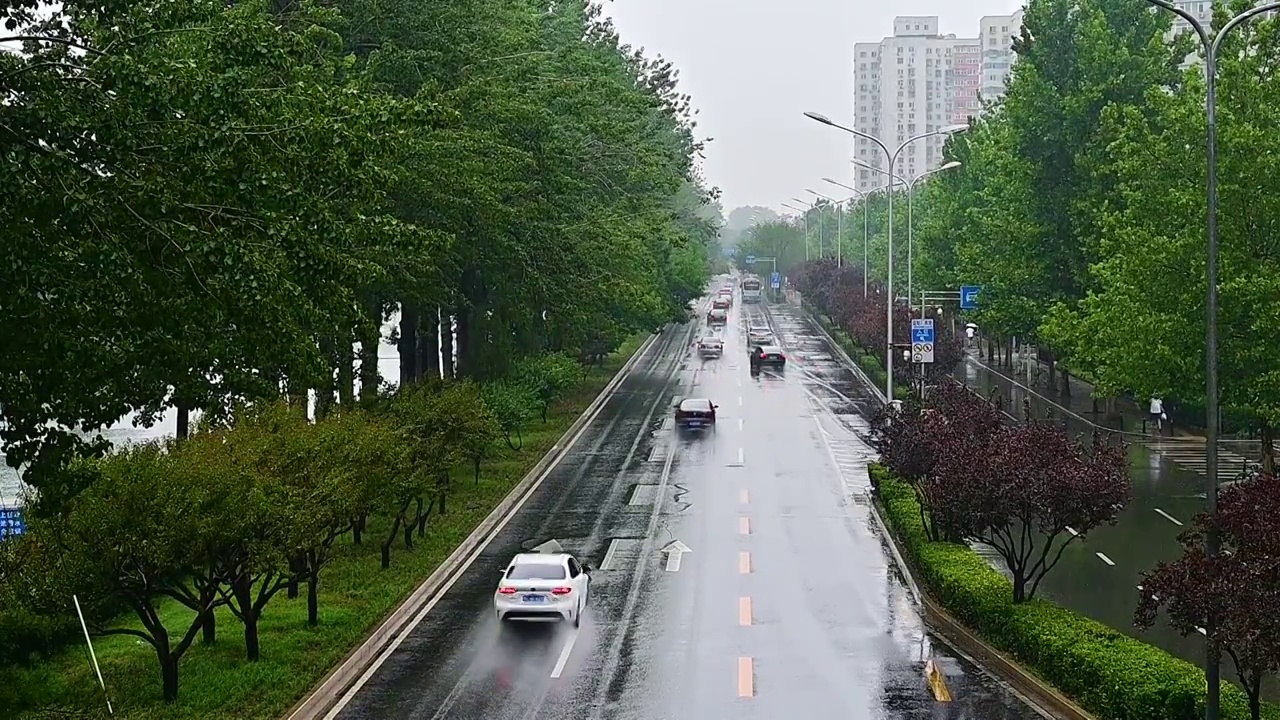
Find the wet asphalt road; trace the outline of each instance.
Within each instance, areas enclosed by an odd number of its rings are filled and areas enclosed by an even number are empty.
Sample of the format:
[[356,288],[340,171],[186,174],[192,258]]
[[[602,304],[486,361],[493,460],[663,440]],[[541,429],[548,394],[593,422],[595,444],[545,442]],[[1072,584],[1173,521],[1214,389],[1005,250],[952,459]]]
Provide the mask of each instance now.
[[[723,359],[696,359],[691,342],[706,329],[689,326],[668,329],[639,363],[579,441],[517,514],[387,659],[330,716],[346,719],[489,720],[547,718],[658,720],[732,718],[917,718],[1002,720],[1040,717],[997,682],[933,642],[873,527],[863,494],[870,451],[859,438],[861,397],[852,375],[832,362],[828,349],[798,309],[775,307],[772,321],[792,360],[784,372],[749,375],[744,340],[748,314],[755,324],[769,321],[763,308],[737,306],[732,310]],[[590,607],[579,630],[567,626],[497,627],[490,596],[511,554],[553,538],[593,568]],[[675,433],[670,422],[676,397],[708,397],[721,406],[716,429],[697,434]],[[935,703],[923,677],[924,661],[931,656],[943,668],[955,701]],[[675,561],[663,550],[677,540],[692,550]]]

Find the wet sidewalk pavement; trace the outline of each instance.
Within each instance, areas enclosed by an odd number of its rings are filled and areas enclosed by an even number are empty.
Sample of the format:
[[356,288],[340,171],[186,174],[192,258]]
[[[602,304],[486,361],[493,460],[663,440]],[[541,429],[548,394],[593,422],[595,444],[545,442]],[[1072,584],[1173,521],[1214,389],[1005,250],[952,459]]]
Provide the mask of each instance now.
[[[1100,399],[1096,415],[1090,385],[1073,379],[1069,397],[1048,386],[1046,372],[1028,374],[1024,364],[1016,378],[1014,371],[993,367],[971,350],[953,373],[953,377],[981,395],[1000,394],[1006,414],[1020,421],[1024,416],[1024,401],[1028,401],[1034,417],[1054,419],[1073,433],[1087,435],[1099,430],[1128,443],[1133,500],[1120,514],[1115,525],[1099,527],[1071,545],[1056,568],[1046,578],[1042,587],[1046,598],[1193,662],[1199,662],[1205,653],[1201,636],[1182,637],[1162,624],[1147,632],[1139,632],[1131,625],[1142,573],[1182,554],[1176,538],[1205,507],[1205,438],[1175,431],[1162,436],[1142,431],[1143,410],[1129,400],[1118,400],[1116,409],[1122,417],[1108,416]],[[1248,463],[1246,456],[1256,457],[1257,444],[1223,442],[1220,448],[1219,483],[1224,486],[1238,480]],[[979,548],[979,552],[1002,571],[1004,562],[989,549]]]
[[[1113,412],[1107,413],[1104,400],[1094,401],[1092,386],[1074,377],[1070,379],[1070,395],[1063,395],[1058,387],[1049,386],[1049,373],[1042,364],[1032,360],[1014,370],[1000,368],[981,358],[976,350],[970,349],[953,376],[967,386],[984,395],[995,392],[1002,398],[1005,412],[1020,419],[1024,417],[1024,401],[1030,400],[1033,417],[1051,417],[1075,433],[1105,432],[1131,445],[1140,445],[1159,458],[1199,477],[1202,485],[1206,474],[1205,437],[1166,425],[1159,433],[1142,408],[1126,397],[1114,400]],[[1247,440],[1220,440],[1218,478],[1223,486],[1239,480],[1244,473],[1257,467],[1259,442]],[[1055,384],[1060,385],[1061,376],[1057,374]]]

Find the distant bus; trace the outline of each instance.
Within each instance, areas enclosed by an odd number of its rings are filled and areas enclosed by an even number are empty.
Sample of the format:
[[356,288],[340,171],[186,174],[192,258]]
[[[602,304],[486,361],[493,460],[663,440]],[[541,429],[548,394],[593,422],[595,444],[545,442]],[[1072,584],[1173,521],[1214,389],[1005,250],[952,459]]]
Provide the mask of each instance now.
[[759,303],[762,299],[762,294],[761,290],[762,286],[760,278],[752,276],[744,279],[741,284],[742,292],[742,301],[745,303]]

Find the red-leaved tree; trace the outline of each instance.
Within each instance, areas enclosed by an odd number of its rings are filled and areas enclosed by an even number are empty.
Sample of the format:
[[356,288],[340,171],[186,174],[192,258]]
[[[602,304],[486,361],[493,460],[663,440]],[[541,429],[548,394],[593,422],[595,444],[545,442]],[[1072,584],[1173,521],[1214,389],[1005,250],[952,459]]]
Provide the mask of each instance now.
[[[1253,720],[1261,720],[1261,687],[1264,677],[1280,672],[1280,580],[1280,479],[1273,475],[1259,475],[1227,489],[1221,494],[1215,519],[1203,513],[1194,518],[1192,528],[1178,537],[1184,554],[1173,562],[1162,563],[1144,575],[1140,600],[1135,613],[1135,624],[1144,628],[1152,626],[1162,606],[1172,626],[1184,635],[1204,629],[1231,659],[1237,675],[1247,695]],[[1222,553],[1209,558],[1204,549],[1204,538],[1210,527],[1217,526]]]
[[1061,427],[1048,422],[1033,421],[1023,425],[1001,427],[982,448],[965,448],[964,444],[934,451],[949,459],[945,467],[934,468],[945,488],[946,501],[934,507],[939,523],[996,550],[1013,576],[1013,601],[1018,604],[1034,597],[1042,579],[1055,567],[1067,546],[1103,523],[1112,523],[1131,497],[1126,454],[1123,445],[1109,445],[1096,435],[1089,447],[1067,435]]
[[993,405],[956,384],[946,383],[930,389],[923,400],[913,398],[903,403],[900,409],[885,405],[872,419],[872,441],[886,467],[896,476],[912,485],[920,505],[922,522],[930,539],[961,540],[957,528],[949,523],[945,509],[956,486],[952,479],[957,471],[968,471],[981,465],[988,455],[988,444],[1001,428],[999,413]]

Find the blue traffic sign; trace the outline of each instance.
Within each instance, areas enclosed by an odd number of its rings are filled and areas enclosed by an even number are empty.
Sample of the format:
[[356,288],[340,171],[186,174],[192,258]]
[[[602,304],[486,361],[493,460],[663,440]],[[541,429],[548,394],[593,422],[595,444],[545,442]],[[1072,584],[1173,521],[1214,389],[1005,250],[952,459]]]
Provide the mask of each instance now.
[[978,296],[982,286],[970,285],[960,287],[960,308],[963,310],[971,310],[977,308]]
[[912,319],[911,336],[912,343],[935,343],[935,331],[933,319],[926,318],[924,319]]
[[25,519],[22,507],[0,507],[0,540],[13,536],[21,535],[25,533]]
[[749,265],[754,264],[755,260],[755,255],[747,255],[745,258],[745,263]]
[[771,285],[773,289],[779,289],[781,284],[781,277],[780,272],[774,271],[771,276]]

